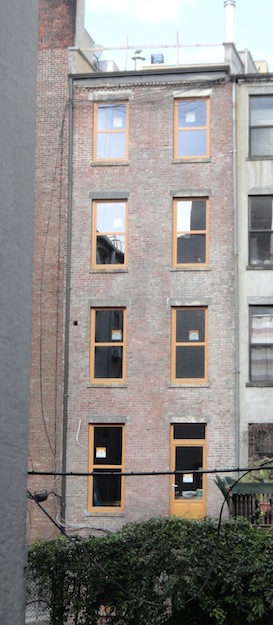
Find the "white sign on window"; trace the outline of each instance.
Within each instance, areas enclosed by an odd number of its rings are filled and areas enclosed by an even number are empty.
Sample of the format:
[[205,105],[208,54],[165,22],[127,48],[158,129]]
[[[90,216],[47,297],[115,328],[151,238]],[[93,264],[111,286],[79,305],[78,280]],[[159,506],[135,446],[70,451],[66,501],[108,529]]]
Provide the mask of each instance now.
[[122,330],[118,329],[114,329],[113,331],[112,329],[112,341],[121,341],[122,339]]
[[183,482],[186,483],[193,483],[193,474],[191,473],[189,474],[184,474],[183,477]]
[[123,124],[123,120],[122,117],[114,117],[113,120],[113,127],[116,128],[122,128]]
[[195,123],[195,117],[196,119],[195,113],[191,112],[186,112],[186,123]]
[[189,333],[189,341],[199,341],[199,331],[197,330],[190,330]]
[[116,228],[122,229],[122,218],[114,218],[113,221],[113,227]]
[[96,450],[96,458],[106,458],[106,447],[97,447]]

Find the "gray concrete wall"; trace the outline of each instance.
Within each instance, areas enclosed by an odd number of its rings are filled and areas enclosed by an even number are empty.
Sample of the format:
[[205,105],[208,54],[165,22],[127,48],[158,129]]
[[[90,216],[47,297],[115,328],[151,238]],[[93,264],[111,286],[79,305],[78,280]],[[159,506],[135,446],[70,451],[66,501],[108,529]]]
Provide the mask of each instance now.
[[0,17],[0,39],[1,43],[0,66],[1,95],[0,102],[0,135],[1,139],[0,162],[0,377],[0,523],[1,527],[0,542],[0,625],[21,625],[24,621],[26,549],[25,538],[28,427],[31,327],[32,254],[33,240],[34,171],[35,137],[35,106],[38,20],[38,0],[11,0],[1,4]]
[[251,81],[237,85],[237,160],[238,170],[237,183],[238,227],[239,270],[238,281],[239,318],[240,372],[240,425],[241,447],[241,466],[245,466],[248,460],[248,423],[272,423],[272,387],[259,384],[253,384],[249,386],[249,305],[257,304],[273,305],[273,290],[272,269],[257,268],[248,266],[248,198],[252,195],[273,195],[273,158],[249,158],[249,97],[254,95],[273,95],[273,81],[263,82],[261,77],[254,85]]

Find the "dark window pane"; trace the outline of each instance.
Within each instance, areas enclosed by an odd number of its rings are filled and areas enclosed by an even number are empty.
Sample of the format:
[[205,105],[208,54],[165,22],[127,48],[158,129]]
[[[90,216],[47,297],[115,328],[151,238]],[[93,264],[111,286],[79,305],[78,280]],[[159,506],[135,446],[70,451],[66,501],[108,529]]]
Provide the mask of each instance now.
[[122,132],[117,133],[101,133],[97,135],[97,150],[96,159],[104,159],[125,158],[126,154],[126,134]]
[[122,427],[94,427],[94,464],[120,465],[122,461]]
[[123,310],[96,310],[96,323],[95,342],[117,342],[123,340]]
[[273,156],[273,128],[252,128],[251,131],[251,156]]
[[202,490],[202,474],[190,473],[191,470],[196,470],[203,467],[203,448],[198,446],[194,447],[182,447],[177,446],[176,449],[175,470],[185,470],[189,473],[182,475],[175,475],[175,482],[177,486],[175,493],[176,498],[182,497],[184,493],[189,495],[196,496],[197,489]]
[[189,342],[193,343],[205,341],[205,311],[202,309],[183,309],[176,311],[176,342]]
[[195,130],[191,131],[186,130],[178,131],[178,156],[184,157],[199,156],[205,156],[207,152],[206,140],[207,134],[207,130]]
[[125,129],[126,125],[126,105],[120,105],[98,106],[98,131],[116,130],[120,130]]
[[250,200],[250,218],[251,230],[273,230],[272,215],[272,206],[273,200],[272,196],[267,196],[263,197],[252,197]]
[[177,235],[177,264],[191,264],[205,263],[206,259],[206,239],[205,235],[193,235],[188,234],[184,235]]
[[178,103],[178,127],[195,127],[206,126],[206,118],[207,102],[204,100],[187,100]]
[[179,440],[188,439],[205,439],[205,424],[187,423],[179,424],[174,425],[174,439],[181,439]]
[[124,264],[124,259],[125,237],[121,235],[111,235],[107,236],[97,236],[96,262],[98,264]]
[[204,346],[199,346],[194,346],[189,347],[185,346],[178,346],[176,349],[176,379],[204,379],[205,375],[205,350]]
[[[93,506],[111,507],[113,506],[117,507],[121,505],[121,476],[119,475],[120,471],[116,471],[116,474],[112,475],[93,475]],[[95,469],[94,474],[98,471],[104,471],[101,469]]]
[[250,233],[250,264],[257,265],[269,264],[273,264],[273,234],[269,232],[264,232],[260,233]]
[[254,458],[273,457],[273,424],[267,423],[253,423],[249,424],[249,428],[248,432],[249,436],[249,458]]
[[108,347],[105,346],[101,347],[95,346],[95,373],[94,377],[98,379],[103,378],[113,379],[122,378],[122,366],[123,348],[118,346]]
[[184,201],[177,202],[177,231],[182,232],[194,230],[206,230],[206,202],[203,200],[186,201],[182,200]]

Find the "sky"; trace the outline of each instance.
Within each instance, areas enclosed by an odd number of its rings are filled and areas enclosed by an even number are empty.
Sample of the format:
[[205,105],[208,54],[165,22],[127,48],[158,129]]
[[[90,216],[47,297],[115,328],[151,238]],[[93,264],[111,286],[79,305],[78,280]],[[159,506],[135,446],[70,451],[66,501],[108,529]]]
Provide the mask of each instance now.
[[[204,46],[190,47],[194,44],[221,44],[225,38],[225,17],[224,0],[85,0],[85,27],[95,42],[105,47],[120,47],[126,45],[126,41],[135,48],[128,52],[127,69],[134,69],[135,63],[132,58],[136,49],[142,49],[141,56],[145,57],[144,66],[150,64],[151,53],[162,53],[166,64],[176,64],[177,54],[174,49],[162,46],[176,43],[178,34],[179,43],[185,45],[179,52],[179,64],[224,61],[222,46],[214,47]],[[235,43],[238,50],[249,49],[255,61],[266,60],[269,66],[269,71],[273,72],[273,0],[236,0],[235,19]],[[126,68],[125,52],[120,52],[107,50],[102,53],[101,58],[114,60],[121,71]],[[143,48],[151,45],[160,47]]]

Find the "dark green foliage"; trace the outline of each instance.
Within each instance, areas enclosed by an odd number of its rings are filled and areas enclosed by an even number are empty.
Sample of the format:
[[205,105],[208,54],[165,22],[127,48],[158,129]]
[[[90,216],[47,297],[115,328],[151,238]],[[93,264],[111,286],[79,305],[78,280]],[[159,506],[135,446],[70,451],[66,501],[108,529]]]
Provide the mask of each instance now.
[[152,519],[146,522],[129,524],[118,532],[99,538],[90,537],[72,542],[62,537],[58,540],[34,544],[29,551],[29,588],[35,579],[40,597],[50,605],[51,625],[65,625],[69,616],[75,625],[98,625],[100,606],[108,606],[110,615],[100,622],[119,625],[204,625],[240,625],[247,623],[254,625],[273,623],[273,533],[251,525],[245,519],[222,523],[217,549],[217,525],[212,521],[191,521],[173,517],[165,519]]

